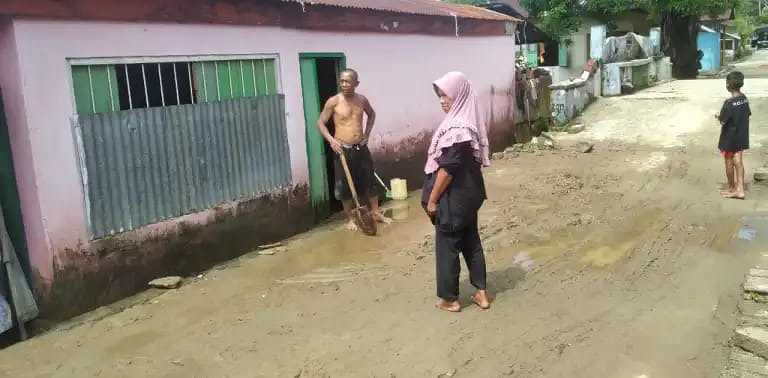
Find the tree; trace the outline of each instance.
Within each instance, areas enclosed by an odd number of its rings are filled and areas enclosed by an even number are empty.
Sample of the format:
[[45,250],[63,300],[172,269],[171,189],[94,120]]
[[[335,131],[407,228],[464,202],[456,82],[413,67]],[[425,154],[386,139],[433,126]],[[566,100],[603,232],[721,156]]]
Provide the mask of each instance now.
[[673,75],[678,78],[692,78],[697,76],[697,38],[701,15],[717,15],[734,6],[738,0],[522,0],[539,28],[555,39],[565,40],[580,27],[582,17],[589,16],[609,22],[613,18],[629,9],[645,10],[656,20],[661,22],[664,35],[664,51],[673,61]]

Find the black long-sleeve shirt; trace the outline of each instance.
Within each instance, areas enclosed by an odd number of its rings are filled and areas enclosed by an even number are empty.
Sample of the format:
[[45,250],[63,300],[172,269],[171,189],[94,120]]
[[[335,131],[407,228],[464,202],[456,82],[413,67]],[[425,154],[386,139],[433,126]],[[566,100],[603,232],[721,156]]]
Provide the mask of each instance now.
[[[438,162],[439,166],[452,176],[452,181],[441,197],[438,204],[437,226],[443,230],[449,232],[459,231],[476,223],[477,219],[477,213],[487,197],[486,190],[480,164],[475,160],[470,141],[456,144],[443,150]],[[426,207],[437,177],[437,172],[427,175],[424,183],[422,195],[422,205]]]

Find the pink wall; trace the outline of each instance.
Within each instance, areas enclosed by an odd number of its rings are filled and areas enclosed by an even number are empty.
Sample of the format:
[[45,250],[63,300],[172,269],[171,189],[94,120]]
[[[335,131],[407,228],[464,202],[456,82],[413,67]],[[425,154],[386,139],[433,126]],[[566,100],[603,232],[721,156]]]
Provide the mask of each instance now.
[[[511,86],[514,70],[514,39],[510,37],[455,38],[430,36],[319,32],[263,27],[202,25],[114,23],[14,20],[13,27],[18,54],[18,74],[4,64],[0,77],[7,82],[20,77],[23,84],[23,94],[16,79],[14,101],[8,106],[12,125],[16,130],[26,130],[29,138],[24,149],[13,153],[25,162],[19,169],[27,179],[22,190],[28,191],[23,209],[29,225],[42,218],[43,233],[28,225],[27,233],[34,254],[74,247],[88,240],[83,194],[70,124],[74,109],[68,58],[278,53],[281,82],[286,99],[287,124],[294,184],[307,182],[307,163],[298,58],[299,52],[345,52],[349,66],[359,70],[361,77],[361,92],[367,95],[376,109],[378,116],[372,144],[374,148],[386,142],[391,143],[434,127],[441,118],[441,113],[430,82],[449,70],[462,70],[470,77],[486,104],[490,104],[490,87],[505,91]],[[502,111],[507,105],[498,106],[499,101],[508,100],[505,96],[493,100]],[[50,264],[50,260],[34,260],[38,264]],[[0,53],[5,59],[9,53],[2,49]],[[27,135],[14,134],[15,138],[24,139]],[[36,184],[39,207],[34,197]]]
[[0,89],[2,89],[5,114],[8,125],[15,168],[18,189],[22,207],[31,265],[37,269],[39,274],[45,278],[50,278],[52,273],[52,259],[51,250],[43,226],[44,220],[39,203],[38,188],[35,179],[35,155],[33,151],[31,140],[32,136],[28,125],[26,97],[23,92],[24,83],[20,75],[20,63],[17,51],[17,34],[13,23],[8,19],[0,19]]

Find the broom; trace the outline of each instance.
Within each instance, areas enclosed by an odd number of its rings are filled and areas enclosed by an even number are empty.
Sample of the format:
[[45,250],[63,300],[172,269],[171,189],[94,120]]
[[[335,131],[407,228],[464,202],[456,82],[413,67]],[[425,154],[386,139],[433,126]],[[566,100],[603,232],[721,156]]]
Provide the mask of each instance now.
[[354,200],[355,208],[351,210],[351,215],[354,222],[361,231],[366,235],[371,236],[375,236],[377,232],[377,226],[369,210],[365,207],[361,206],[358,197],[349,169],[344,151],[340,155],[342,164],[348,184]]

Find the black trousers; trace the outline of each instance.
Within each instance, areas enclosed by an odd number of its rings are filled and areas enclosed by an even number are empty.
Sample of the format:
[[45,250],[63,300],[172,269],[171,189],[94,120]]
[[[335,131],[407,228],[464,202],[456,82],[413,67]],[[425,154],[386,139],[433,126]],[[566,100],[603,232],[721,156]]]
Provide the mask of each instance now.
[[457,232],[445,232],[436,227],[436,260],[437,296],[448,301],[454,301],[458,299],[459,293],[459,279],[461,268],[459,255],[463,254],[465,262],[468,267],[471,284],[479,290],[486,290],[486,266],[484,254],[478,229],[477,222],[473,222],[469,227]]

